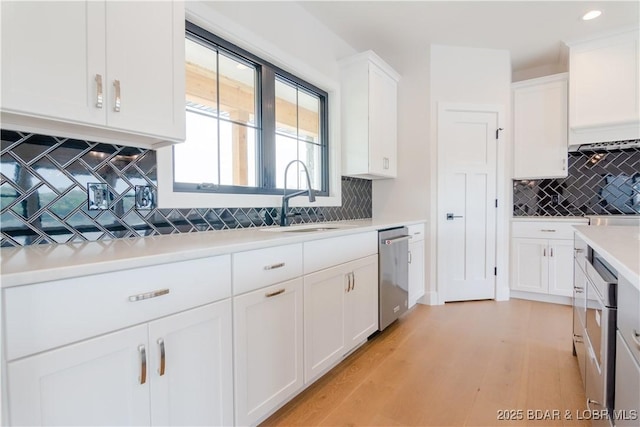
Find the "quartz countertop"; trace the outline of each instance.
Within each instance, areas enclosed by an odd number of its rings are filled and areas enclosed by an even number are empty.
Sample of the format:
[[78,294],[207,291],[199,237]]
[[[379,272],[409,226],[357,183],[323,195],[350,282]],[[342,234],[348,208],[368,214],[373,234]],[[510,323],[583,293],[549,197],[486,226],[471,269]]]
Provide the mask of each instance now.
[[630,226],[574,226],[577,232],[586,242],[590,246],[604,258],[607,262],[636,287],[640,289],[640,227]]
[[[337,227],[334,229],[309,232],[288,232],[278,231],[280,227],[265,227],[230,230],[212,231],[89,242],[45,245],[36,245],[13,248],[4,248],[0,250],[1,266],[1,284],[2,288],[56,280],[181,261],[313,240],[426,222],[425,220],[381,219],[364,219],[358,220],[314,223],[299,226],[300,228],[327,227]],[[294,229],[298,226],[294,225],[286,229]]]
[[530,222],[534,221],[541,222],[581,222],[587,224],[589,220],[583,216],[574,216],[552,217],[546,217],[538,216],[536,217],[530,216],[528,217],[512,217],[512,222]]

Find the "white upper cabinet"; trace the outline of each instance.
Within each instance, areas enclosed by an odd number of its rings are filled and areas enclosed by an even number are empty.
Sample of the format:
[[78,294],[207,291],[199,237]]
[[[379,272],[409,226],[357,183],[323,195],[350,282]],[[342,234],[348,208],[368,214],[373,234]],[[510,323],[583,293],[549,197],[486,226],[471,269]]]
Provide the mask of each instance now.
[[3,126],[8,128],[147,147],[156,147],[185,139],[184,84],[184,4],[180,2],[2,2],[2,112]]
[[514,139],[514,179],[543,178],[558,178],[567,176],[567,158],[568,154],[567,139],[567,73],[517,82],[512,85],[513,101]]
[[341,66],[341,106],[342,150],[343,174],[367,179],[392,178],[397,177],[397,84],[400,76],[372,51],[367,51],[342,61]]
[[581,42],[570,43],[569,120],[569,145],[575,145],[585,143],[625,140],[640,138],[640,73],[638,72],[640,51],[638,27],[613,35]]

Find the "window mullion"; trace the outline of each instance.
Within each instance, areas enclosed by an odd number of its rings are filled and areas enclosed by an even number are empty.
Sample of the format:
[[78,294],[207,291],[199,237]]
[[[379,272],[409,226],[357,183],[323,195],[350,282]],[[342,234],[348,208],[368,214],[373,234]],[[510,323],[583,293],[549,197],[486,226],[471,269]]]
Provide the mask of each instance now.
[[275,74],[273,69],[263,66],[261,72],[261,83],[262,129],[261,136],[263,188],[272,189],[276,189],[276,145],[275,141],[276,131],[275,100]]

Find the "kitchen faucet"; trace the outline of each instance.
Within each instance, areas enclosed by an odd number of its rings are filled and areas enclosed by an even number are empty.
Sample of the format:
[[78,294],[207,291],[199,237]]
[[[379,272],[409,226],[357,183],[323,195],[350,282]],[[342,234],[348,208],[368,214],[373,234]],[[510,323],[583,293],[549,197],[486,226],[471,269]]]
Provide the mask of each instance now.
[[[301,161],[296,159],[289,162],[284,171],[285,180],[280,219],[280,226],[288,226],[288,207],[289,199],[298,196],[308,193],[309,202],[315,202],[315,195],[314,191],[311,186],[309,173],[307,168],[305,164]],[[287,173],[288,169],[292,164],[297,162],[300,163],[304,170],[306,176],[307,184],[307,189],[298,191],[292,193],[287,195]]]

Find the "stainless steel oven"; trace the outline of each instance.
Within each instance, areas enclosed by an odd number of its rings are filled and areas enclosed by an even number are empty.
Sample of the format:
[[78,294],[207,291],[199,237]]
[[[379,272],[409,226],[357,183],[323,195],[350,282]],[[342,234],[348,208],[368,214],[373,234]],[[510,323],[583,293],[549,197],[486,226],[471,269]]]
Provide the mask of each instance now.
[[[586,278],[585,301],[585,332],[584,341],[586,354],[584,383],[588,409],[595,412],[613,414],[615,378],[615,354],[617,291],[617,272],[595,251],[589,248],[584,271]],[[592,425],[611,425],[609,416],[605,416],[592,419]]]

